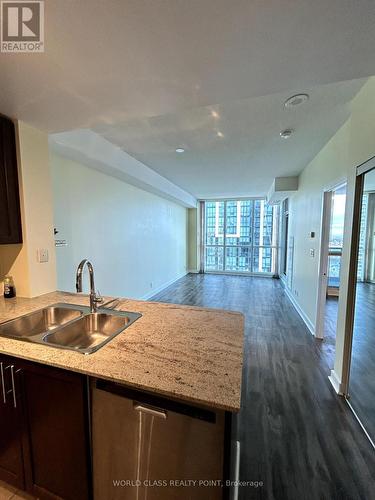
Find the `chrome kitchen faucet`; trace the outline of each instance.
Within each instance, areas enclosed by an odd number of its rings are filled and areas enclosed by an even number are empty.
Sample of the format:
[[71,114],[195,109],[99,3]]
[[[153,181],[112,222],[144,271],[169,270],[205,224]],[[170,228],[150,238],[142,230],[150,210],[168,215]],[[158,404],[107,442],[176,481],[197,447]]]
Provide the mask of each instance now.
[[95,313],[97,309],[97,304],[104,302],[100,294],[97,294],[95,289],[94,274],[94,270],[91,262],[86,259],[83,259],[78,266],[76,274],[76,289],[77,293],[82,292],[82,273],[86,264],[89,272],[90,282],[90,309],[91,313]]

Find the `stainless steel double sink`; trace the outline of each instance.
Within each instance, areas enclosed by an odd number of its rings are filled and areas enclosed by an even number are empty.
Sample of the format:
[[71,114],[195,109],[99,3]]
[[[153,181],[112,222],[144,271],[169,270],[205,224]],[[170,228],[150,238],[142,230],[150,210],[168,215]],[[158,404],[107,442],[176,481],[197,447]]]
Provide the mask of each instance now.
[[4,337],[36,343],[60,348],[73,350],[85,354],[91,354],[99,349],[142,316],[138,313],[112,310],[102,307],[92,314],[89,307],[62,303],[58,303],[0,324],[0,337]]

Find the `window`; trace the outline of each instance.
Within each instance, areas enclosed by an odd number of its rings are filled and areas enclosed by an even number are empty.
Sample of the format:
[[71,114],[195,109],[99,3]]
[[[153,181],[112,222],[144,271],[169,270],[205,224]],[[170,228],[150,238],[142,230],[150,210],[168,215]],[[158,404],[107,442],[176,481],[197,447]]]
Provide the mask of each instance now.
[[230,200],[226,201],[205,201],[205,233],[204,237],[205,255],[205,271],[211,271],[271,273],[275,272],[276,247],[275,242],[276,214],[277,210],[266,204],[264,200]]
[[360,223],[360,232],[358,254],[357,281],[366,281],[366,274],[365,270],[366,266],[366,247],[368,216],[369,194],[370,193],[364,192],[362,198],[361,216]]
[[328,264],[328,295],[338,295],[334,291],[339,289],[340,283],[340,273],[342,252],[344,231],[344,221],[346,197],[346,185],[332,191],[332,198],[331,215],[329,237]]

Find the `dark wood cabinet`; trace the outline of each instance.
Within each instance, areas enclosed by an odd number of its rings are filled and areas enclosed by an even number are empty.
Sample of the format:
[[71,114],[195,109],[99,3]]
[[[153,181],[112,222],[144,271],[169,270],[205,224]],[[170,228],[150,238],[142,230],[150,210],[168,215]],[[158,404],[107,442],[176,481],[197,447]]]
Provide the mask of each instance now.
[[[4,367],[13,379],[7,387],[9,403],[6,410],[0,416],[3,420],[0,429],[0,475],[6,481],[24,489],[38,498],[49,500],[63,499],[68,500],[87,500],[90,496],[90,456],[87,395],[86,378],[82,375],[30,362],[5,357]],[[10,445],[6,446],[9,439]]]
[[13,400],[12,382],[16,383],[18,372],[16,375],[14,366],[11,359],[1,355],[0,360],[0,382],[1,386],[0,393],[0,479],[18,488],[24,489],[25,485],[24,478],[24,464],[22,444],[23,430],[21,407],[18,400]]
[[13,244],[22,242],[22,232],[20,210],[20,205],[16,145],[15,129],[14,124],[10,119],[0,116],[0,244]]

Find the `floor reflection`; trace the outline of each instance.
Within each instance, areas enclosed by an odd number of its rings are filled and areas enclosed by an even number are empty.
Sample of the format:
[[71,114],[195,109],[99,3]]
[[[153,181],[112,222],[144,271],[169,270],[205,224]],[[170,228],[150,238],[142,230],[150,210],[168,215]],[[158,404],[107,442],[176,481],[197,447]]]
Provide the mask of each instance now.
[[355,316],[353,340],[349,387],[350,403],[367,431],[372,439],[375,440],[375,284],[367,283],[357,283],[356,296]]

